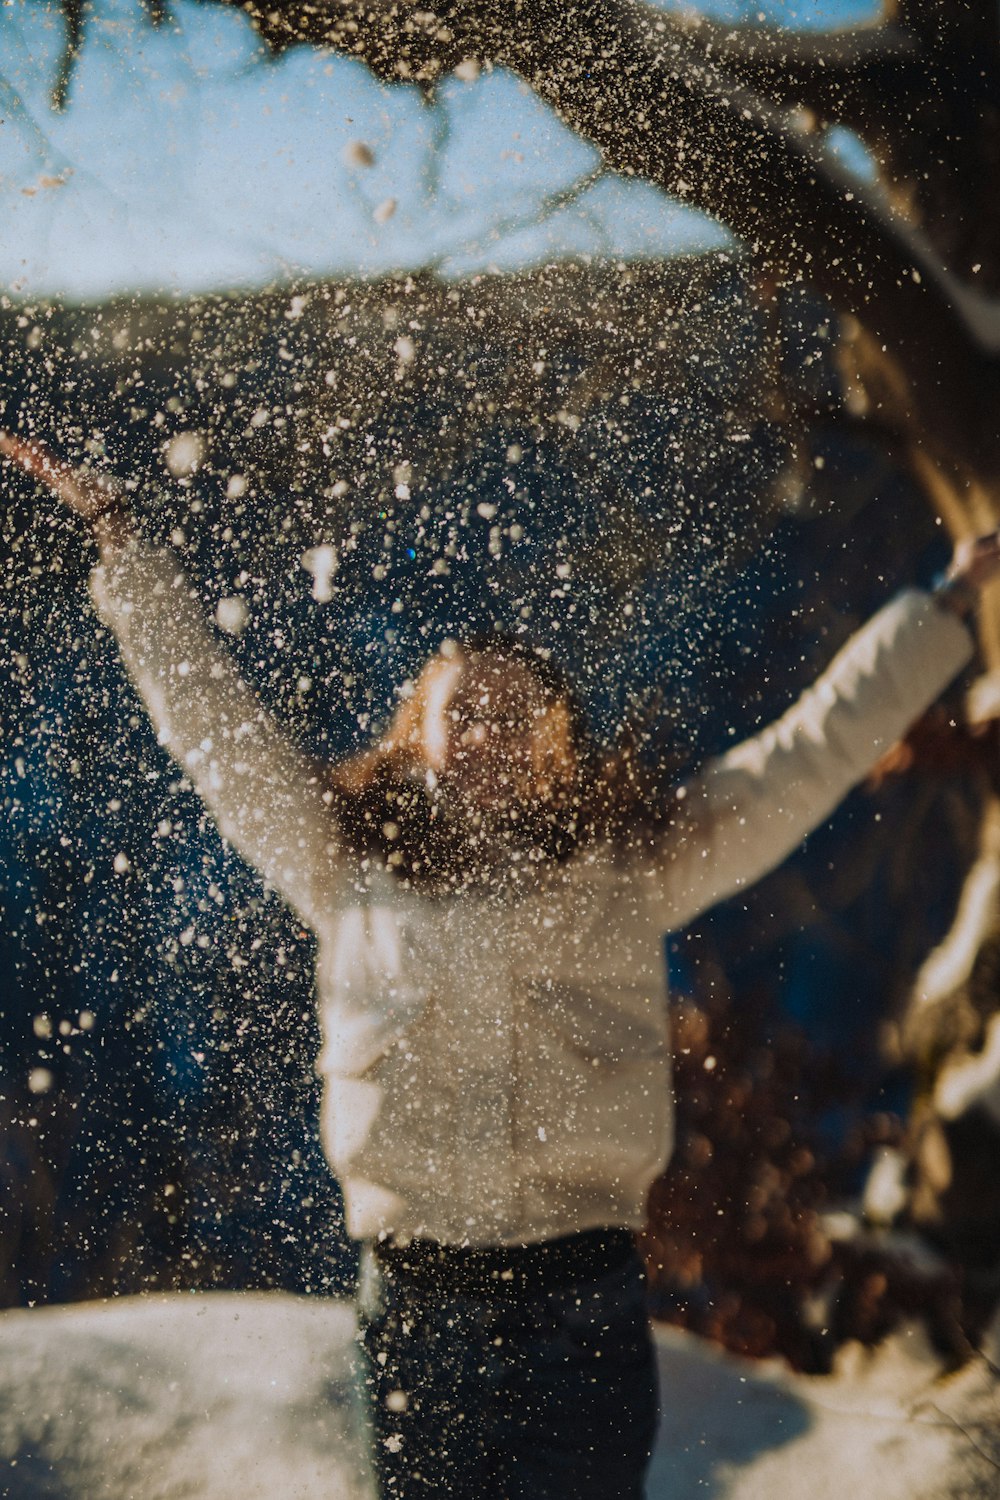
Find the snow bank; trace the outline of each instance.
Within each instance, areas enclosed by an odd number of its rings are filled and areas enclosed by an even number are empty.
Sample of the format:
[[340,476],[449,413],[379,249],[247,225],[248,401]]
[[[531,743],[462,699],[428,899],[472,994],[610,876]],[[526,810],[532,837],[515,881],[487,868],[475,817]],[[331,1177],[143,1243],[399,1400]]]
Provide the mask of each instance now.
[[[346,1304],[275,1294],[177,1295],[0,1314],[0,1495],[11,1500],[332,1500],[369,1500],[349,1376],[354,1318]],[[943,1380],[917,1336],[898,1339],[872,1359],[852,1350],[835,1377],[811,1380],[734,1360],[675,1330],[658,1330],[664,1414],[649,1500],[772,1500],[776,1494],[795,1500],[960,1500],[998,1493],[997,1383],[985,1361]]]
[[346,1304],[279,1295],[179,1294],[0,1315],[0,1495],[15,1500],[276,1500],[362,1500],[367,1494],[352,1410],[350,1372],[353,1314]]

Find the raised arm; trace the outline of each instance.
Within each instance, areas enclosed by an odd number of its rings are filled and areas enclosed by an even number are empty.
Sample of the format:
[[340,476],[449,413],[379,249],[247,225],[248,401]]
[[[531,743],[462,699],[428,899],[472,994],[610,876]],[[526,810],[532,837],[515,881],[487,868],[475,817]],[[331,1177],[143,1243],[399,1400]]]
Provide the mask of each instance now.
[[814,685],[775,723],[707,764],[699,776],[677,789],[677,814],[663,840],[655,873],[662,894],[664,926],[678,927],[773,869],[825,818],[964,666],[973,652],[972,637],[960,618],[987,567],[955,572],[947,594],[939,596],[908,589],[885,606],[842,649]]
[[122,493],[85,471],[69,469],[39,445],[0,435],[0,450],[40,480],[91,524],[100,545],[101,564],[91,575],[91,590],[99,615],[114,632],[128,673],[143,699],[159,739],[193,783],[224,837],[277,889],[307,923],[316,927],[335,904],[351,871],[338,846],[336,825],[324,780],[313,762],[292,744],[239,675],[230,656],[217,644],[174,552],[144,544],[135,533]]

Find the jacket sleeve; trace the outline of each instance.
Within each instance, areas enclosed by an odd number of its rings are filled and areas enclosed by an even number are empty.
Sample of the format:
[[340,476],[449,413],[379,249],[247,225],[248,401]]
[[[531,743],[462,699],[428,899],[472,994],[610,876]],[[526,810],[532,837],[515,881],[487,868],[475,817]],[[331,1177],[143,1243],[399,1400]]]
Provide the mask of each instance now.
[[964,625],[921,590],[905,590],[877,613],[840,651],[814,685],[773,725],[706,764],[700,775],[677,789],[676,814],[658,849],[654,869],[646,871],[657,883],[665,927],[681,927],[712,905],[747,886],[778,865],[828,815],[972,657],[973,641]]
[[115,634],[127,671],[145,704],[159,739],[191,780],[225,838],[287,900],[305,922],[314,926],[329,912],[349,874],[338,847],[336,823],[315,764],[289,741],[240,677],[231,658],[214,639],[174,553],[138,542],[131,544],[111,563],[93,570],[90,588],[99,616]]

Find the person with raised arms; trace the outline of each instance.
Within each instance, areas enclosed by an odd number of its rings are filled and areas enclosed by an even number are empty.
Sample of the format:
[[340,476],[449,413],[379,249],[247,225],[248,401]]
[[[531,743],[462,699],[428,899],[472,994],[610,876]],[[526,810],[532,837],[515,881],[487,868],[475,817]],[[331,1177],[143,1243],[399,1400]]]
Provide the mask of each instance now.
[[0,449],[89,524],[101,555],[90,590],[163,744],[192,782],[225,836],[316,933],[323,1144],[343,1188],[349,1232],[364,1243],[358,1312],[374,1463],[382,1500],[448,1496],[453,1500],[639,1500],[655,1431],[659,1399],[635,1234],[644,1224],[648,1189],[670,1157],[672,1108],[662,936],[773,869],[830,812],[968,662],[974,647],[966,622],[982,586],[1000,573],[998,536],[963,545],[938,591],[906,589],[875,614],[785,715],[666,794],[634,754],[598,755],[569,685],[546,657],[522,642],[448,642],[430,658],[377,744],[339,765],[320,765],[295,746],[243,681],[205,619],[176,555],[139,537],[122,488],[90,470],[68,466],[39,442],[0,435]]

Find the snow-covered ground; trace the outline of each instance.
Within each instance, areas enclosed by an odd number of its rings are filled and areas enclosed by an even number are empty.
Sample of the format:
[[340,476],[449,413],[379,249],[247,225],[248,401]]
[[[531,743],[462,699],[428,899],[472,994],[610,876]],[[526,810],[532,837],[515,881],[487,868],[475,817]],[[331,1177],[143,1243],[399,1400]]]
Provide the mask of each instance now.
[[[179,1294],[0,1315],[0,1495],[11,1500],[307,1500],[363,1500],[368,1494],[354,1421],[350,1369],[353,1317],[346,1304],[274,1294]],[[998,1385],[986,1360],[942,1380],[918,1335],[899,1338],[872,1358],[850,1350],[834,1378],[808,1379],[734,1360],[675,1330],[658,1330],[664,1413],[649,1500],[802,1500],[975,1500],[1000,1494]]]

